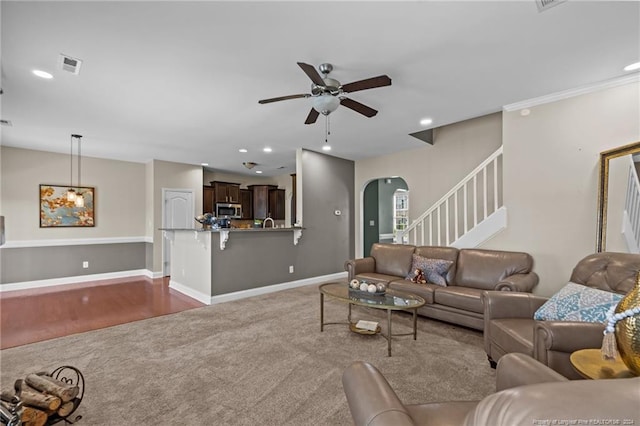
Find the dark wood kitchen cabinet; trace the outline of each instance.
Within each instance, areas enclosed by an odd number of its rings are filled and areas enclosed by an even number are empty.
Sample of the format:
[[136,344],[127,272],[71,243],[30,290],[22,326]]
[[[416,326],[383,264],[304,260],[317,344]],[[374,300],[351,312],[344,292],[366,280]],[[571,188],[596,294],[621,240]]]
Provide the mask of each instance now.
[[214,188],[210,186],[203,186],[203,213],[210,213],[215,214]]
[[269,202],[270,198],[269,195],[269,191],[277,189],[277,186],[273,185],[249,185],[248,187],[252,193],[252,200],[253,218],[258,219],[265,219],[271,213],[270,208]]
[[242,208],[242,219],[253,219],[252,198],[252,191],[247,189],[240,189],[240,201]]
[[211,183],[213,187],[215,195],[215,202],[226,203],[240,203],[240,184],[226,182],[212,181]]
[[285,189],[271,189],[269,192],[269,209],[271,216],[274,220],[285,220]]

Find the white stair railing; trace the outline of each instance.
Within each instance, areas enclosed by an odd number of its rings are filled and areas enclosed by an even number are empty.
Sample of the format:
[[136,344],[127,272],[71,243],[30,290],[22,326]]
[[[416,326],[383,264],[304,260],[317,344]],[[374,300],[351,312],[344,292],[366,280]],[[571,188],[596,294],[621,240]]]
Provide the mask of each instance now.
[[503,206],[502,191],[502,164],[503,150],[502,146],[464,178],[431,207],[421,215],[406,229],[398,232],[396,241],[403,244],[449,246],[490,216]]
[[625,205],[623,221],[623,233],[630,252],[635,253],[639,253],[640,241],[640,183],[633,160],[631,160],[627,182],[627,188],[625,200]]

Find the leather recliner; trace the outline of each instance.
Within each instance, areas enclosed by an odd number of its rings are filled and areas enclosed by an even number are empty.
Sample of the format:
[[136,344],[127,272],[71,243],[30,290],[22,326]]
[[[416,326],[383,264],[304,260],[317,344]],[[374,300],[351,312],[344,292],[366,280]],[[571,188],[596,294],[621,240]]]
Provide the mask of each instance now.
[[[570,321],[536,321],[533,314],[549,299],[524,293],[488,291],[483,293],[484,313],[484,340],[485,350],[492,365],[507,353],[515,352],[527,354],[568,378],[573,379],[582,378],[571,365],[569,358],[572,352],[582,349],[602,347],[604,324]],[[624,294],[630,291],[634,284],[636,275],[640,269],[640,254],[605,252],[590,255],[581,260],[574,268],[569,281],[602,290]]]
[[344,371],[342,380],[349,407],[356,426],[454,425],[477,426],[502,426],[548,424],[572,420],[579,424],[606,424],[597,421],[618,421],[622,424],[638,424],[640,420],[640,410],[637,405],[640,394],[640,378],[581,381],[570,381],[528,356],[514,353],[502,357],[498,363],[496,378],[496,392],[480,401],[437,402],[404,406],[383,375],[372,365],[361,361],[355,362]]

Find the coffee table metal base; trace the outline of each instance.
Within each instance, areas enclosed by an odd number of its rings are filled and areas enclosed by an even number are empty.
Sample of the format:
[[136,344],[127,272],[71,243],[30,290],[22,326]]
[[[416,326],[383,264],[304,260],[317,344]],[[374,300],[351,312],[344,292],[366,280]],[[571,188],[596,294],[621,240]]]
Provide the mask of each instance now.
[[[406,333],[392,334],[392,328],[391,313],[393,309],[386,308],[387,314],[387,334],[380,332],[379,334],[387,340],[388,357],[391,357],[391,343],[392,337],[405,336],[413,335],[413,340],[417,340],[417,308],[412,309],[413,313],[413,331],[410,333]],[[320,292],[320,331],[323,332],[325,324],[326,325],[342,324],[353,325],[352,319],[352,307],[353,303],[348,302],[348,309],[347,322],[324,322],[324,293]]]

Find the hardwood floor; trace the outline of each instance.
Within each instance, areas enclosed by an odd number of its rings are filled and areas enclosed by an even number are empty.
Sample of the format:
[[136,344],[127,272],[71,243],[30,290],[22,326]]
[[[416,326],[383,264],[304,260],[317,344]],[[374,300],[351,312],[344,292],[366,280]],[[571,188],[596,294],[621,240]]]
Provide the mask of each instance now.
[[128,279],[111,280],[51,287],[41,289],[12,291],[0,293],[0,349],[4,349],[73,334],[177,312],[203,306],[203,304],[169,288],[168,278],[164,278],[152,280],[144,277],[133,277]]

